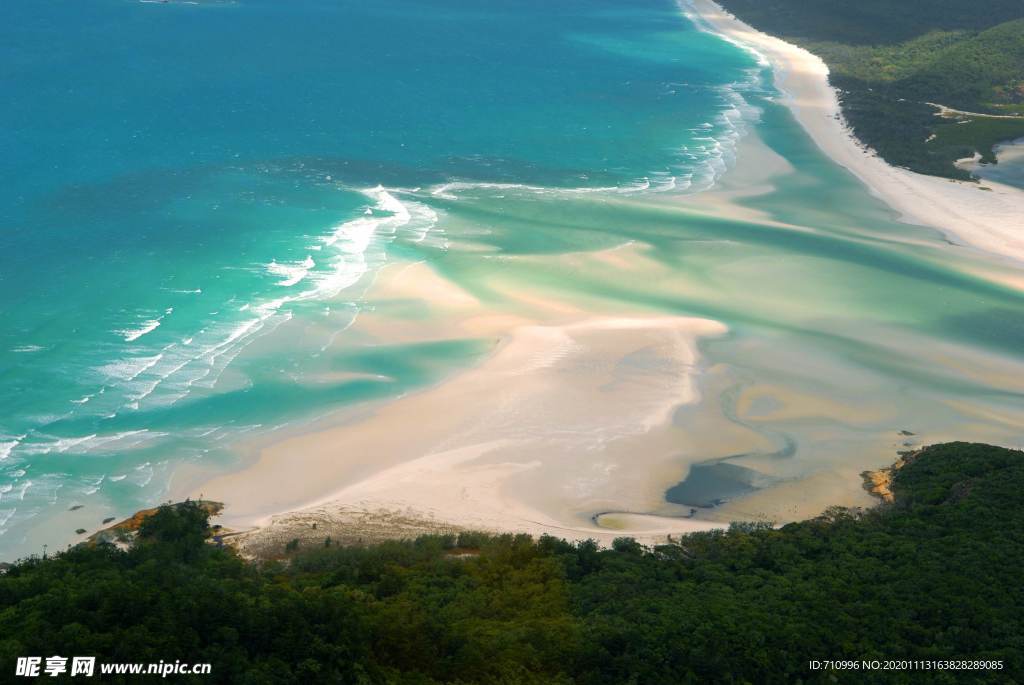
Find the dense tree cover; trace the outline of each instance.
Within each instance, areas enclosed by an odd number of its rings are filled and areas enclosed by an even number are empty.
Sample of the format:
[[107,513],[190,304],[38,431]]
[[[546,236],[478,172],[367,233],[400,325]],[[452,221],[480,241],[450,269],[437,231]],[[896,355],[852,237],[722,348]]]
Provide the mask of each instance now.
[[962,149],[968,155],[972,154],[976,148],[982,155],[981,161],[987,163],[995,163],[997,159],[993,148],[1001,142],[1022,137],[1021,123],[1006,119],[986,118],[977,118],[959,122],[944,123],[936,128],[937,139],[943,141],[944,146]]
[[[1017,0],[986,0],[972,4],[958,0],[918,0],[895,3],[885,0],[816,0],[720,0],[722,5],[753,26],[797,43],[820,55],[830,66],[832,85],[839,89],[844,114],[856,136],[890,163],[924,173],[966,179],[971,175],[953,165],[954,160],[978,153],[993,162],[992,144],[1024,136],[1024,120],[1000,120],[998,127],[973,125],[986,121],[978,116],[962,116],[958,120],[972,124],[955,133],[929,102],[968,112],[1003,115],[1024,114],[1024,4]],[[1003,136],[993,140],[993,132]]]
[[980,30],[1024,16],[1020,0],[978,0],[972,3],[961,0],[861,0],[854,2],[847,0],[717,0],[720,4],[745,20],[756,17],[757,27],[767,32],[813,42],[836,41],[851,45],[876,45],[900,43],[933,31]]
[[[650,549],[623,538],[609,550],[547,538],[470,534],[356,548],[327,547],[295,551],[286,563],[250,564],[206,542],[207,516],[199,507],[166,508],[146,522],[134,547],[123,552],[109,545],[77,548],[52,558],[23,560],[0,579],[0,678],[11,679],[16,655],[93,654],[114,661],[211,661],[214,673],[193,682],[258,683],[377,683],[622,684],[854,682],[1010,682],[1024,672],[1024,452],[956,442],[926,449],[895,474],[896,504],[864,512],[835,509],[818,519],[784,526],[738,525],[727,531],[686,536],[678,543]],[[903,673],[811,672],[808,659],[990,659],[1004,661],[1003,671]]]

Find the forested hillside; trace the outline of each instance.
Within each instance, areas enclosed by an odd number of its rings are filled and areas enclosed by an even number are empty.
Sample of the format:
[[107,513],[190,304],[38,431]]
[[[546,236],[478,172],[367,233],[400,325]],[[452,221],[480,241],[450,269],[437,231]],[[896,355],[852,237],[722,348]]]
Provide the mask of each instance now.
[[[144,523],[137,543],[125,552],[108,545],[81,547],[53,558],[24,560],[0,577],[0,674],[11,680],[17,655],[98,655],[101,660],[211,662],[212,675],[194,677],[197,683],[607,684],[890,682],[1012,682],[1024,669],[1024,452],[960,443],[926,448],[895,474],[896,503],[865,512],[831,511],[819,519],[782,527],[738,526],[727,532],[693,535],[651,550],[623,538],[609,550],[547,538],[465,535],[367,547],[282,550],[286,561],[254,566],[207,542],[207,515],[199,506],[167,507]],[[961,659],[1003,662],[1000,670],[908,672],[810,671],[810,659]]]
[[961,0],[859,0],[855,3],[848,0],[717,0],[720,4],[746,21],[756,21],[758,28],[774,35],[783,35],[814,42],[837,41],[852,45],[880,45],[900,43],[936,30],[980,30],[1024,16],[1021,0],[978,0],[972,3]]
[[[966,179],[970,174],[954,166],[954,161],[980,152],[987,162],[995,161],[991,148],[998,142],[1024,137],[1024,3],[1019,0],[935,0],[892,3],[887,0],[865,0],[855,3],[836,0],[719,0],[724,7],[751,25],[800,45],[821,56],[830,67],[832,85],[839,89],[844,114],[857,137],[890,163],[924,173]],[[948,113],[942,117],[936,104],[974,114]]]

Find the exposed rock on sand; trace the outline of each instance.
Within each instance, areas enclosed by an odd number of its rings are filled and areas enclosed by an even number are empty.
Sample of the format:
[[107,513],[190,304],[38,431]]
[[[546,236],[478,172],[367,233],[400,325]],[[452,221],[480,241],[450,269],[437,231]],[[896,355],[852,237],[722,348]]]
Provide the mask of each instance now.
[[906,452],[901,452],[899,457],[891,466],[873,471],[865,471],[861,474],[864,481],[864,488],[871,494],[879,498],[886,503],[891,503],[895,501],[895,496],[891,490],[895,472],[914,460],[922,450]]
[[[132,516],[109,527],[105,528],[90,536],[83,544],[93,545],[105,542],[114,543],[124,543],[134,539],[144,521],[158,512],[159,506],[138,511]],[[223,509],[223,503],[207,500],[199,500],[195,503],[212,516],[219,514]],[[182,506],[183,502],[170,505],[175,507]]]

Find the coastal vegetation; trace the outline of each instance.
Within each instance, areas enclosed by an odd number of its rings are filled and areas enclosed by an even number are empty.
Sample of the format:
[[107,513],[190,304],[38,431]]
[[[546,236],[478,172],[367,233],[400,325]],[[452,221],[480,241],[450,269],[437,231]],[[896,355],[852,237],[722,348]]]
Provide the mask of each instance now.
[[969,172],[954,165],[956,160],[981,154],[984,162],[994,162],[993,145],[1024,136],[1024,6],[1017,0],[987,0],[977,3],[917,0],[898,3],[876,0],[853,3],[831,0],[809,3],[798,0],[719,0],[725,8],[752,26],[802,46],[820,56],[829,65],[831,84],[838,89],[843,114],[857,138],[891,164],[927,174],[962,179],[970,178]]
[[1002,661],[1002,671],[931,672],[929,682],[1001,682],[1024,667],[1024,589],[1018,577],[1024,561],[1024,452],[975,444],[955,443],[927,448],[907,457],[891,477],[895,501],[867,511],[834,509],[813,520],[781,526],[742,524],[720,532],[695,534],[649,550],[629,538],[617,540],[611,549],[543,537],[465,534],[359,547],[324,546],[282,550],[283,560],[250,562],[212,541],[207,508],[192,504],[165,507],[141,522],[135,543],[124,550],[108,542],[80,546],[53,557],[23,559],[0,577],[0,660],[7,676],[17,655],[85,654],[116,662],[188,660],[213,664],[212,676],[196,676],[195,682],[266,683],[583,683],[597,685],[729,682],[911,682],[918,673],[809,672],[809,659],[968,659]]

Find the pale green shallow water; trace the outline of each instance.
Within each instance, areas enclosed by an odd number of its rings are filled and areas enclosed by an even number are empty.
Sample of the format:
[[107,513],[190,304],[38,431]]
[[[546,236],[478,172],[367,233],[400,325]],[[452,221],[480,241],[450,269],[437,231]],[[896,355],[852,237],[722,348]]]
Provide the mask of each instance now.
[[[859,471],[888,464],[898,451],[930,443],[960,439],[1019,445],[1024,417],[1024,297],[1003,281],[1019,276],[1019,267],[957,246],[932,229],[899,223],[890,209],[872,197],[853,176],[824,157],[781,105],[747,94],[760,111],[757,136],[793,168],[772,178],[773,188],[738,202],[762,215],[757,221],[726,219],[699,197],[578,197],[506,190],[500,199],[491,191],[468,191],[440,208],[449,214],[448,237],[488,248],[489,260],[470,250],[421,254],[444,275],[497,308],[508,305],[487,284],[497,269],[505,279],[604,310],[707,317],[728,324],[729,335],[702,343],[702,402],[678,410],[675,420],[692,438],[679,446],[679,461],[753,468],[757,472],[734,470],[725,484],[702,476],[670,494],[669,501],[697,506],[721,499],[735,500],[699,516],[715,520],[813,515],[821,509],[802,510],[792,489],[747,501],[738,494],[819,475],[815,483],[833,494],[822,503],[861,503]],[[558,260],[498,260],[497,255],[523,256],[599,250],[625,244],[655,265],[639,271],[568,269]],[[749,159],[740,154],[736,176],[744,176],[744,165],[765,163],[753,144]],[[759,443],[757,450],[737,451],[736,444]],[[667,506],[654,513],[681,513]],[[726,177],[723,186],[743,185]]]
[[[311,0],[163,7],[125,3],[18,2],[5,45],[20,98],[6,116],[15,135],[4,171],[0,403],[0,558],[74,540],[71,531],[161,500],[173,471],[184,463],[227,468],[235,464],[237,443],[298,426],[338,409],[424,387],[478,361],[494,341],[461,338],[432,343],[349,348],[332,344],[357,315],[374,272],[389,261],[422,260],[499,312],[513,306],[487,285],[494,274],[600,309],[708,317],[727,324],[728,336],[702,344],[704,402],[678,411],[675,421],[701,439],[680,453],[680,463],[727,458],[781,482],[853,464],[886,462],[909,428],[918,442],[959,437],[1019,445],[1024,386],[1024,296],[978,274],[1013,275],[1016,269],[953,246],[932,230],[900,224],[854,178],[822,156],[784,108],[766,99],[768,78],[741,49],[695,30],[670,3],[498,3],[486,10],[468,4],[326,3]],[[763,220],[727,220],[698,201],[729,166],[760,163],[756,157],[733,159],[734,141],[749,128],[795,170],[773,178],[774,187],[740,202]],[[558,260],[502,259],[604,250],[627,244],[652,261],[651,274],[566,268]],[[727,430],[756,436],[761,449],[735,457]],[[716,516],[758,515],[738,500]],[[343,40],[319,25],[345,26]],[[415,321],[421,312],[389,312]]]

